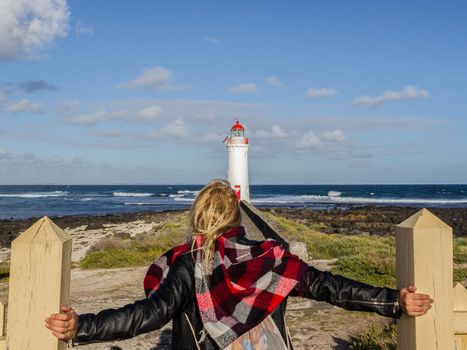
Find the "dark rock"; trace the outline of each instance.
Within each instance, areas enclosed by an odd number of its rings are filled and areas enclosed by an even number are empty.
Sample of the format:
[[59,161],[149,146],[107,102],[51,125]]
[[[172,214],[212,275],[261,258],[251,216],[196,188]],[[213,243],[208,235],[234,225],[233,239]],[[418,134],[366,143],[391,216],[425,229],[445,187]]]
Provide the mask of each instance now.
[[131,237],[129,233],[127,232],[118,232],[114,233],[114,235],[115,238],[124,239],[131,239]]
[[[419,210],[419,208],[403,207],[379,207],[367,206],[365,207],[355,207],[348,209],[314,210],[310,209],[279,208],[262,210],[274,212],[278,215],[309,225],[317,224],[321,224],[325,227],[320,231],[328,233],[340,233],[349,235],[367,233],[371,235],[392,235],[395,231],[395,226],[411,216]],[[442,220],[453,228],[454,235],[467,237],[467,208],[431,208],[430,210]]]

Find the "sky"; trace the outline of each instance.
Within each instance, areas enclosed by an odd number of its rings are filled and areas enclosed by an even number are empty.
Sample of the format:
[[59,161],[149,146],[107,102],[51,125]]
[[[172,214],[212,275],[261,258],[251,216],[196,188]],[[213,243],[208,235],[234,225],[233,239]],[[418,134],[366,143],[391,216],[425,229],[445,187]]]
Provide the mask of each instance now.
[[227,157],[224,139],[237,118],[245,127],[250,143],[249,154],[250,182],[254,184],[366,184],[467,183],[467,1],[293,1],[168,1],[0,0],[0,179],[0,184],[202,184],[214,178],[226,178]]

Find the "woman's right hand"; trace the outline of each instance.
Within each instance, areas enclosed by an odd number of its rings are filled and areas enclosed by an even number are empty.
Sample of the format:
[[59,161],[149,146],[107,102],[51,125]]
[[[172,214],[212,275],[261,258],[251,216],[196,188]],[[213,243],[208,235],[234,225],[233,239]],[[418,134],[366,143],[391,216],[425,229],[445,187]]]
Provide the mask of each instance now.
[[77,332],[78,318],[76,313],[71,306],[68,305],[61,308],[61,312],[59,313],[53,314],[46,318],[45,322],[46,322],[45,326],[52,331],[53,335],[62,340],[70,340],[75,338]]

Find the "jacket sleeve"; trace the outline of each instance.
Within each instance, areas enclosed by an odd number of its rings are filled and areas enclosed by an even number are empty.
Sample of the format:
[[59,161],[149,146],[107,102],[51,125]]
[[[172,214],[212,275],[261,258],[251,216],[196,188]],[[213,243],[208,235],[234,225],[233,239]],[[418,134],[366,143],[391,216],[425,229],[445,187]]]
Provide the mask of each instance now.
[[304,297],[320,301],[324,301],[348,310],[365,311],[375,312],[386,317],[399,318],[402,312],[399,303],[399,291],[395,289],[375,287],[328,272],[321,271],[311,266],[307,269],[302,278],[290,295]]
[[187,302],[188,297],[193,289],[193,282],[192,277],[188,269],[184,263],[177,259],[169,272],[166,279],[157,291],[151,298],[140,300],[117,309],[107,309],[95,314],[83,314],[78,316],[78,327],[77,334],[73,342],[75,344],[80,344],[104,341],[126,339],[161,328],[177,314],[183,310]]

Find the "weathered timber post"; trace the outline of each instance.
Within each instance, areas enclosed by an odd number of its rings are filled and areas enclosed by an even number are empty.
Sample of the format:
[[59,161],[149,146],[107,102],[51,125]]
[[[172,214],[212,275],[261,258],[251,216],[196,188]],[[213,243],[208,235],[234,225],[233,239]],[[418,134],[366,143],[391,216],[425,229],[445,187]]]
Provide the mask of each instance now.
[[455,346],[455,350],[467,350],[467,291],[465,287],[458,283],[454,289],[453,301],[454,313]]
[[68,235],[48,218],[44,217],[37,222],[12,242],[11,254],[10,277],[6,345],[7,350],[61,350],[66,348],[66,343],[55,338],[45,326],[45,318],[52,313],[59,312],[61,306],[68,303],[69,297],[72,242]]
[[0,302],[0,339],[4,337],[4,324],[5,308],[4,304]]
[[5,350],[6,348],[5,338],[4,333],[4,322],[5,308],[4,304],[0,302],[0,350]]
[[398,350],[443,350],[454,349],[453,295],[453,252],[452,229],[438,218],[426,209],[422,209],[396,227],[397,287],[401,288],[408,285],[415,285],[419,293],[430,294],[436,301],[426,315],[419,317],[409,317],[404,314],[398,322]]

